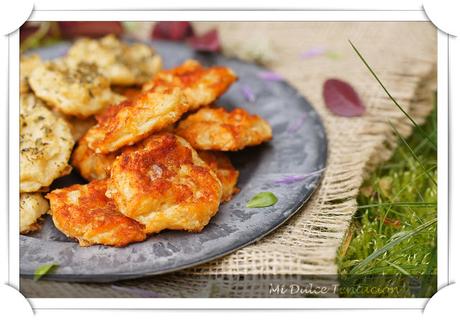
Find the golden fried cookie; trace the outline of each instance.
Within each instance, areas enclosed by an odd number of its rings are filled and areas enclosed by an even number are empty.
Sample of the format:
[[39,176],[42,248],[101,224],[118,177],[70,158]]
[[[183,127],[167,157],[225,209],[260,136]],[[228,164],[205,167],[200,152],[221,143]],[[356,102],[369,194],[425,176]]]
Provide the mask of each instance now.
[[62,59],[43,63],[34,69],[29,77],[29,84],[36,95],[52,107],[67,115],[75,116],[81,118],[86,118],[101,112],[109,105],[122,101],[125,98],[111,91],[109,80],[101,74],[95,64],[87,63],[82,62],[74,66],[70,66],[65,59]]
[[106,154],[96,153],[91,149],[88,146],[86,139],[82,138],[79,142],[72,155],[72,165],[77,168],[80,173],[82,177],[89,181],[103,179],[110,177],[110,172],[112,165],[116,158],[121,152],[121,150]]
[[198,151],[199,157],[214,171],[221,182],[223,187],[222,196],[222,202],[229,201],[235,193],[239,192],[239,190],[236,186],[238,179],[239,175],[239,171],[234,168],[230,160],[223,152],[213,151]]
[[134,144],[154,132],[158,132],[174,123],[187,111],[187,106],[183,94],[179,88],[158,88],[155,90],[144,92],[132,99],[110,107],[102,114],[97,117],[98,124],[90,129],[88,131],[84,138],[87,140],[89,147],[98,153],[109,153],[117,150],[124,146]]
[[107,188],[107,180],[98,180],[85,185],[75,185],[62,189],[57,189],[47,194],[46,198],[50,199],[50,211],[56,228],[68,236],[77,239],[81,246],[89,246],[95,244],[100,244],[121,247],[133,242],[143,241],[146,237],[143,225],[121,214],[117,209],[113,201],[105,196]]
[[28,82],[28,78],[34,69],[42,63],[41,59],[38,55],[34,54],[33,55],[23,56],[21,56],[20,61],[20,93],[22,94],[26,93],[30,91],[30,88]]
[[[204,68],[194,62],[186,62],[184,65],[172,70],[158,73],[153,81],[154,85],[133,98],[119,104],[110,107],[98,117],[98,125],[88,131],[86,137],[89,147],[99,153],[107,153],[112,152],[126,145],[131,145],[143,139],[152,133],[158,132],[176,122],[186,112],[200,105],[204,105],[218,98],[235,79],[232,70],[220,67]],[[185,66],[192,63],[195,67],[191,70]],[[184,68],[190,71],[176,71]],[[221,68],[228,71],[220,72]]]
[[213,102],[229,88],[232,83],[236,81],[237,77],[231,69],[223,66],[215,66],[207,68],[203,67],[197,60],[186,60],[182,65],[176,68],[159,72],[151,81],[144,85],[143,90],[149,90],[158,86],[171,87],[177,87],[182,89],[186,97],[189,110],[194,110],[200,107],[208,105]]
[[118,156],[113,164],[109,181],[107,196],[113,199],[120,211],[127,216],[145,224],[147,233],[158,232],[165,229],[199,232],[207,225],[209,220],[217,213],[222,193],[222,185],[214,172],[199,157],[196,152],[184,139],[169,133],[164,133],[149,137],[138,146],[124,152]]
[[272,131],[270,125],[263,119],[257,115],[252,115],[243,109],[237,108],[229,112],[222,108],[211,108],[207,107],[200,110],[179,123],[176,133],[184,138],[197,150],[209,150],[232,151],[241,150],[248,146],[253,146],[272,139]]
[[48,211],[49,207],[48,201],[39,193],[20,193],[20,233],[23,234],[39,230],[40,229],[39,218]]
[[94,63],[99,67],[103,75],[108,78],[112,85],[122,85],[126,86],[144,83],[152,78],[162,67],[162,60],[152,47],[141,43],[127,44],[122,42],[112,35],[108,35],[100,39],[92,39],[84,38],[76,41],[68,52],[68,58],[70,63],[77,64],[81,62]]
[[20,104],[20,192],[34,192],[50,185],[54,179],[69,173],[71,169],[68,163],[74,143],[70,128],[67,123],[45,107],[43,103],[31,94],[21,95]]
[[[119,155],[124,151],[130,148],[136,148],[138,145],[144,143],[141,141],[132,146],[126,146],[113,152],[104,154],[100,153],[97,153],[87,146],[88,144],[85,138],[79,140],[77,147],[74,149],[71,164],[78,169],[82,177],[89,181],[108,178],[110,177],[110,171],[113,163],[118,155]],[[171,125],[160,132],[168,132],[173,133],[174,129]]]

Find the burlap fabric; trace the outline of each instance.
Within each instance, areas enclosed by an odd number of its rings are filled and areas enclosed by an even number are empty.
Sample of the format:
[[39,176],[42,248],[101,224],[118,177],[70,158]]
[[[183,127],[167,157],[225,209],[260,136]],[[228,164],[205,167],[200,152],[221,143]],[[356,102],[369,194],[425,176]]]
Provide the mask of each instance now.
[[[247,59],[249,52],[262,52],[262,60],[272,58],[269,67],[284,77],[302,93],[312,103],[323,119],[327,132],[329,147],[328,163],[321,185],[308,204],[282,227],[260,241],[215,261],[177,273],[115,284],[76,284],[59,282],[22,280],[20,289],[27,297],[134,297],[138,296],[235,297],[265,296],[267,288],[262,284],[274,275],[333,275],[337,274],[336,255],[356,207],[356,198],[360,187],[367,174],[377,165],[391,156],[397,141],[388,122],[391,121],[404,136],[409,136],[412,128],[403,114],[390,100],[351,48],[348,39],[353,42],[377,73],[392,94],[418,122],[422,122],[432,109],[433,90],[436,84],[436,30],[430,22],[281,22],[265,23],[250,22],[246,23],[196,23],[198,30],[202,31],[217,26],[226,51]],[[325,106],[322,97],[322,83],[329,78],[340,78],[350,83],[358,92],[367,108],[363,117],[345,118],[332,115]],[[301,59],[301,53],[317,47],[325,48],[325,53],[318,56]],[[237,281],[227,275],[254,275],[258,281]],[[334,284],[335,280],[329,277],[323,281]],[[332,291],[327,296],[335,296]]]

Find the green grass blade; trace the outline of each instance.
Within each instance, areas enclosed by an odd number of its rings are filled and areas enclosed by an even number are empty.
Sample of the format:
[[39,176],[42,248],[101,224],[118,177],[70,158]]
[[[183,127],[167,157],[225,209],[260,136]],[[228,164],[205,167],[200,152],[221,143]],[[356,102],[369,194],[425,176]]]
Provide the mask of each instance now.
[[355,274],[366,266],[372,261],[386,252],[390,250],[398,244],[405,240],[410,238],[423,231],[429,227],[437,222],[436,218],[431,220],[406,233],[399,236],[395,237],[389,242],[381,248],[375,251],[370,255],[355,266],[350,272],[350,274]]
[[436,207],[438,203],[434,202],[424,202],[426,203],[420,202],[388,202],[384,203],[377,203],[373,204],[363,205],[357,207],[358,209],[371,208],[388,206],[397,207],[402,207],[400,206],[407,207]]
[[431,257],[430,262],[427,267],[425,273],[425,274],[430,275],[431,275],[436,272],[435,271],[437,266],[437,245],[435,245],[432,250],[431,253]]
[[51,23],[47,22],[42,22],[44,23],[40,23],[38,30],[36,31],[30,36],[21,44],[21,51],[26,51],[33,48],[38,46],[39,45],[41,40],[46,36],[50,29],[51,25]]
[[431,296],[435,291],[436,293],[436,282],[435,278],[437,261],[437,245],[435,245],[432,250],[431,253],[431,257],[430,262],[426,269],[425,274],[425,276],[433,276],[433,277],[430,282],[426,281],[424,283],[422,287],[423,293],[424,291],[424,296]]
[[437,148],[436,144],[420,127],[406,111],[400,105],[396,100],[390,93],[370,66],[358,50],[350,40],[349,41],[349,42],[353,49],[367,68],[378,82],[388,96],[393,102],[403,113],[411,122],[413,125],[424,137],[426,139],[432,144],[434,148]]
[[[414,152],[416,152],[416,153],[424,148],[429,142],[429,141],[425,139],[426,140],[421,141],[421,143],[420,143],[414,148]],[[436,137],[436,133],[435,131],[429,134],[430,139],[432,139]]]
[[386,263],[394,268],[403,274],[407,276],[411,276],[410,273],[403,268],[389,261],[385,261]]
[[405,146],[408,149],[412,156],[420,166],[429,179],[437,186],[437,182],[436,181],[432,176],[426,169],[423,164],[417,156],[414,151],[407,142],[406,139],[404,139],[394,125],[390,122],[388,122],[393,129],[393,130],[398,137]]

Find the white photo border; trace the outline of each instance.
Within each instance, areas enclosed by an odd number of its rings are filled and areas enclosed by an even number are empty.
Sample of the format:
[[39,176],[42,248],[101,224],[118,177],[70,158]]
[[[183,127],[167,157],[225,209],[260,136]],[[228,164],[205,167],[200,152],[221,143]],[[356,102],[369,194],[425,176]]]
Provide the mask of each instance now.
[[[88,309],[226,309],[234,308],[245,309],[410,309],[423,309],[429,299],[423,298],[388,299],[376,298],[325,298],[305,299],[285,298],[277,300],[260,298],[227,298],[199,299],[193,298],[131,299],[84,299],[63,298],[59,299],[41,298],[29,298],[34,309],[65,309],[69,308]],[[78,10],[66,11],[37,10],[33,12],[29,20],[34,21],[195,21],[429,21],[423,10],[383,10],[355,11],[351,10],[325,11],[249,11],[241,10],[219,11],[145,11]],[[438,47],[438,87],[438,227],[438,290],[449,283],[449,256],[448,245],[449,241],[448,182],[448,106],[448,36],[439,30],[437,39]],[[9,213],[19,212],[19,166],[13,165],[19,163],[19,80],[19,30],[9,35],[9,141]],[[19,230],[19,214],[9,214],[9,284],[19,289],[19,233],[10,230]]]

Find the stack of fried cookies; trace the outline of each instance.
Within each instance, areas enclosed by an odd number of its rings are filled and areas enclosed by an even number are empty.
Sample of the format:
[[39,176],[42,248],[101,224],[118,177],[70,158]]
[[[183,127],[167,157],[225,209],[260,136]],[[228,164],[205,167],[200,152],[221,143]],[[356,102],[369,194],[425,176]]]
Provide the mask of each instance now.
[[[21,62],[21,220],[21,233],[39,229],[37,220],[48,208],[56,227],[69,237],[77,239],[82,246],[97,244],[120,246],[144,240],[148,235],[167,229],[200,232],[217,212],[220,204],[231,199],[238,190],[237,183],[239,172],[234,168],[225,152],[238,150],[270,140],[272,136],[271,127],[265,120],[240,108],[229,111],[212,104],[238,79],[232,70],[222,66],[205,67],[192,59],[173,69],[160,71],[161,59],[152,48],[143,44],[126,45],[111,35],[100,40],[80,39],[72,46],[66,56],[54,61],[43,62],[35,56],[24,58]],[[89,183],[51,190],[43,199],[40,192],[46,191],[54,179],[69,173],[73,165]],[[38,129],[36,118],[45,117],[50,129]],[[37,160],[28,149],[28,140],[43,156]],[[23,171],[23,157],[34,173]],[[40,147],[34,143],[40,138],[44,145]],[[47,135],[54,137],[49,141],[43,138]],[[74,149],[73,140],[79,140]],[[23,127],[23,116],[27,124]],[[25,135],[33,135],[29,140]]]

